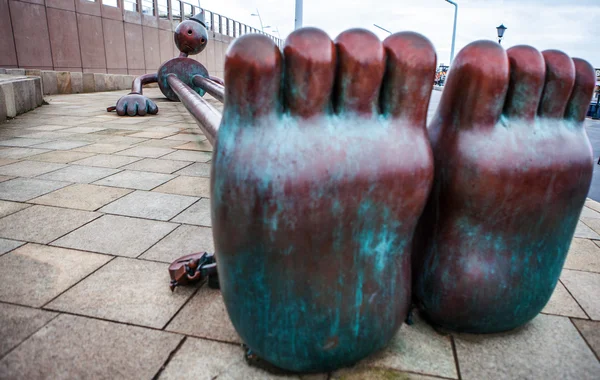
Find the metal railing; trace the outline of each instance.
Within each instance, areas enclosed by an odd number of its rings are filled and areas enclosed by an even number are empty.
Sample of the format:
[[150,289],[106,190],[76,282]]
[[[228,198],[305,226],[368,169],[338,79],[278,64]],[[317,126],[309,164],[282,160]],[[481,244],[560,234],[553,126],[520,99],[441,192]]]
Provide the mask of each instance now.
[[152,16],[162,19],[167,19],[176,22],[180,22],[191,17],[196,14],[204,11],[207,27],[210,31],[231,37],[236,38],[246,34],[253,33],[261,34],[266,36],[273,40],[279,47],[283,47],[283,40],[261,30],[219,14],[200,7],[197,0],[107,0],[88,0],[93,2],[98,1],[107,6],[116,7],[123,9],[123,11],[142,13],[147,16]]

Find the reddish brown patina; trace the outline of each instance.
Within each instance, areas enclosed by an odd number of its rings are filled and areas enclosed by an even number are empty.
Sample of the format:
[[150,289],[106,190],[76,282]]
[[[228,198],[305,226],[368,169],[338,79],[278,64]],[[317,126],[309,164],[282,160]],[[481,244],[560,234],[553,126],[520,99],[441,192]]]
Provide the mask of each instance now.
[[280,367],[291,370],[308,371],[326,370],[348,365],[383,347],[393,336],[407,314],[410,302],[410,264],[413,231],[432,183],[432,158],[425,127],[425,117],[437,60],[432,46],[424,37],[411,33],[395,34],[382,43],[370,32],[356,28],[343,33],[333,42],[320,30],[306,27],[289,36],[283,54],[266,36],[250,35],[239,38],[228,51],[225,66],[225,107],[213,154],[212,189],[213,229],[221,287],[230,318],[246,344],[259,356]]
[[421,308],[430,321],[449,329],[472,332],[497,332],[519,327],[539,313],[550,297],[558,280],[590,184],[592,173],[592,151],[582,122],[594,87],[594,71],[588,63],[578,59],[572,59],[558,51],[539,52],[529,46],[518,46],[505,51],[496,43],[481,41],[468,45],[459,55],[453,64],[439,108],[429,131],[435,158],[435,182],[420,228],[421,243],[415,250],[414,291]]

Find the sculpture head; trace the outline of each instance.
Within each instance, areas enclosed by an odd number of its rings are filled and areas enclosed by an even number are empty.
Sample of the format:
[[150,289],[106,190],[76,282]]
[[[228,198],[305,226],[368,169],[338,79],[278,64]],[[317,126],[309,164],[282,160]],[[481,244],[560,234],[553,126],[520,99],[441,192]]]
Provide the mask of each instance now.
[[204,50],[208,42],[208,35],[203,12],[195,15],[191,18],[180,23],[177,27],[174,34],[174,40],[177,47],[181,52],[190,55],[194,55],[199,53]]

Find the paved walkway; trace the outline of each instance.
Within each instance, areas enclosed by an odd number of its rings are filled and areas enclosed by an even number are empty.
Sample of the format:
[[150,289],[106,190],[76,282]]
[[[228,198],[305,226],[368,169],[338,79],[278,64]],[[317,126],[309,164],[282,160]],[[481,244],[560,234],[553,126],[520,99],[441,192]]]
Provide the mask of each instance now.
[[[149,379],[157,376],[163,379],[267,379],[276,377],[245,364],[239,339],[229,321],[219,292],[205,287],[185,287],[169,292],[168,263],[181,255],[202,250],[213,250],[209,209],[209,164],[211,148],[181,104],[164,101],[156,88],[146,92],[157,100],[161,112],[155,117],[120,118],[103,110],[126,92],[52,96],[45,98],[50,104],[0,126],[0,379],[72,378]],[[509,333],[486,336],[439,334],[417,317],[414,326],[404,326],[387,349],[352,368],[334,373],[301,377],[313,379],[431,379],[436,378],[461,379],[597,379],[600,374],[600,203],[589,201],[584,211],[571,250],[555,294],[543,313],[523,328]]]

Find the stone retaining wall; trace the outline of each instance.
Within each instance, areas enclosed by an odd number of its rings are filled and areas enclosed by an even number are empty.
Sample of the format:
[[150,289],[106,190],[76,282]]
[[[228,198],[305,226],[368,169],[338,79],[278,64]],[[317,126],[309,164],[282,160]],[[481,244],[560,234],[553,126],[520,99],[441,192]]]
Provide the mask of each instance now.
[[[132,75],[88,73],[61,71],[50,71],[30,69],[0,69],[0,122],[43,105],[43,95],[83,93],[124,90],[131,89],[132,82],[136,76]],[[153,84],[144,87],[152,87],[157,85]]]
[[42,86],[40,77],[32,77],[8,75],[0,74],[0,122],[33,109],[42,105],[43,101]]

